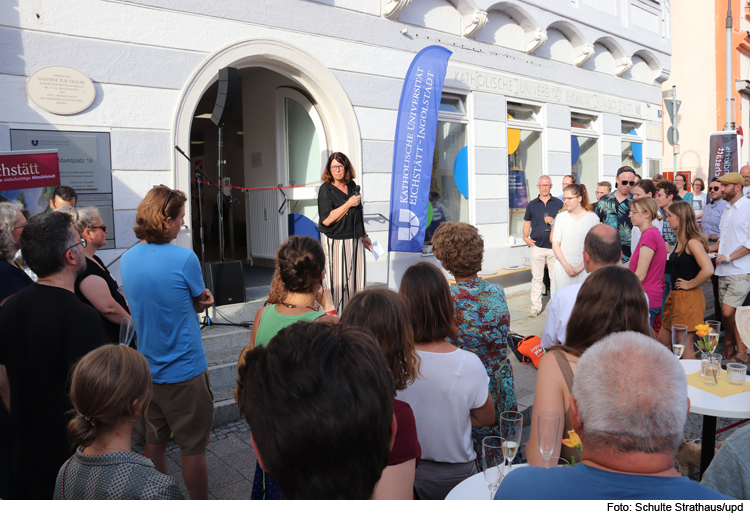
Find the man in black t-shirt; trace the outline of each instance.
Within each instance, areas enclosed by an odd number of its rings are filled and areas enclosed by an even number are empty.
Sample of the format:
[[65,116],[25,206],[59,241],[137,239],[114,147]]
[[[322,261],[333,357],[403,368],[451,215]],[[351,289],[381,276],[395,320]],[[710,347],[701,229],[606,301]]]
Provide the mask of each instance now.
[[[69,374],[74,364],[91,350],[109,342],[97,310],[81,302],[74,293],[75,278],[86,266],[85,257],[80,248],[84,242],[73,228],[70,215],[56,211],[30,218],[19,240],[25,261],[39,277],[38,281],[12,297],[4,305],[0,317],[0,371],[0,380],[7,378],[10,390],[12,453],[13,470],[18,478],[29,486],[29,499],[52,499],[56,477],[61,466],[72,453],[66,429],[70,416],[66,414],[72,407],[69,400]],[[7,387],[0,387],[0,394],[6,393]]]
[[542,286],[545,266],[548,266],[551,273],[556,261],[550,238],[551,225],[556,215],[563,208],[563,202],[550,194],[552,186],[550,176],[543,175],[539,179],[537,186],[540,194],[537,198],[529,202],[524,216],[523,239],[530,247],[530,256],[532,277],[531,296],[531,306],[530,317],[535,317],[542,311]]

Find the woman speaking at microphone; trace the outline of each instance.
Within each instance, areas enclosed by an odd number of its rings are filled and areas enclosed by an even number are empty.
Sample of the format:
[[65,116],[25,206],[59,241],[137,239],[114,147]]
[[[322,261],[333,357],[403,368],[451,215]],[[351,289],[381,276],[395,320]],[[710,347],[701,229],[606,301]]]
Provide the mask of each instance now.
[[359,186],[354,183],[355,173],[351,163],[347,156],[340,152],[335,152],[329,156],[322,178],[324,182],[320,188],[318,197],[319,228],[321,235],[321,243],[325,252],[327,267],[323,285],[330,288],[335,308],[340,315],[348,301],[356,292],[365,289],[365,260],[364,249],[372,250],[372,242],[365,231]]

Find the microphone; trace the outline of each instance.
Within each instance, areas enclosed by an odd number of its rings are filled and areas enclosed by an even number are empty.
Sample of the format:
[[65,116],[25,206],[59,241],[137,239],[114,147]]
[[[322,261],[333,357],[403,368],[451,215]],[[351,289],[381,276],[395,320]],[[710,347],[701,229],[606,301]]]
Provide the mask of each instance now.
[[179,146],[175,145],[176,150],[182,154],[186,156],[186,155]]
[[355,185],[354,190],[354,196],[360,196],[360,192],[361,188],[359,185]]

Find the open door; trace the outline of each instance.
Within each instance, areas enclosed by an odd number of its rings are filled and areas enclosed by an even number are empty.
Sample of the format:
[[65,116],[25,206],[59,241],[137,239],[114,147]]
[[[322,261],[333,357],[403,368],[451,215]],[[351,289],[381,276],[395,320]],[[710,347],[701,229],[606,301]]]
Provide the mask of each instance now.
[[[276,105],[277,119],[277,155],[278,181],[282,186],[300,186],[284,190],[288,200],[286,211],[287,215],[294,215],[294,223],[292,228],[296,233],[310,236],[317,233],[318,215],[317,210],[317,196],[319,185],[311,185],[320,180],[329,154],[327,135],[323,122],[313,102],[303,93],[295,89],[282,87],[277,89]],[[283,226],[280,230],[280,243],[288,237],[289,218],[282,215]]]
[[283,187],[300,186],[280,191],[276,189],[249,191],[246,200],[248,223],[248,247],[252,247],[252,257],[273,259],[277,248],[290,234],[290,224],[292,233],[318,237],[317,193],[320,185],[311,185],[320,180],[329,154],[327,132],[313,102],[302,92],[293,88],[281,87],[276,89],[276,130],[277,184]]

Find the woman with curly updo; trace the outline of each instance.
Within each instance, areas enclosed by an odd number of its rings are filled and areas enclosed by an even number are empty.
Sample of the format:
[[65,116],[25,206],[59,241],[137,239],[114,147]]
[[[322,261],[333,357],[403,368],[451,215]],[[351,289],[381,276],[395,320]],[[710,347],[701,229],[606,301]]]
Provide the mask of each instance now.
[[503,288],[499,285],[491,284],[477,276],[482,267],[484,243],[476,227],[466,223],[446,222],[437,229],[432,239],[433,252],[444,268],[454,276],[456,282],[450,286],[454,307],[454,319],[460,333],[447,339],[457,347],[474,352],[481,360],[490,378],[490,391],[495,407],[495,423],[490,427],[473,428],[472,435],[474,446],[480,461],[482,440],[486,436],[500,436],[498,420],[502,412],[517,410],[512,367],[507,355],[507,336],[509,329],[510,317]]
[[68,500],[110,500],[185,499],[173,478],[159,472],[151,460],[131,451],[131,437],[134,424],[143,418],[152,397],[152,382],[148,363],[141,353],[123,345],[105,345],[89,353],[80,360],[73,371],[70,395],[74,416],[68,424],[68,434],[78,450],[60,469],[56,482],[54,498]]
[[[266,346],[280,330],[300,321],[313,322],[337,322],[339,318],[329,313],[334,313],[330,295],[321,297],[326,260],[321,244],[313,238],[304,236],[291,236],[279,248],[276,255],[276,275],[282,284],[270,293],[281,300],[276,304],[270,304],[259,309],[256,313],[250,338],[250,344],[242,350],[237,369],[241,371],[245,363],[245,354],[257,346]],[[281,499],[277,483],[257,464],[251,499]],[[318,312],[315,307],[316,300],[320,303],[327,313]],[[235,399],[237,400],[242,379],[238,379],[238,387],[235,391]]]

